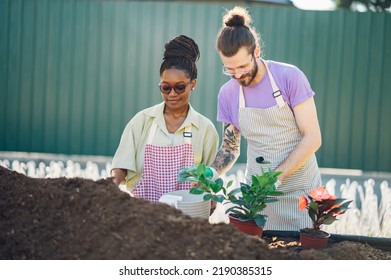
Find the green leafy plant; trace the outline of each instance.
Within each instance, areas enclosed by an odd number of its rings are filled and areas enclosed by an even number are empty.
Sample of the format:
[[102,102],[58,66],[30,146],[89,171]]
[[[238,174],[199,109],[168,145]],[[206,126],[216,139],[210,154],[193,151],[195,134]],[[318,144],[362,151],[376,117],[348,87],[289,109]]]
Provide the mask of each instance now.
[[338,216],[345,213],[348,207],[352,200],[347,200],[342,198],[338,198],[330,194],[324,186],[320,186],[312,191],[305,197],[304,195],[299,197],[299,209],[303,211],[307,208],[308,214],[312,221],[312,231],[319,231],[322,225],[329,225],[336,221]]
[[186,170],[180,174],[180,180],[184,181],[197,182],[197,185],[190,189],[190,193],[200,195],[204,194],[203,199],[206,200],[212,200],[221,203],[226,203],[231,202],[233,205],[226,210],[226,213],[238,219],[243,222],[249,221],[253,221],[260,227],[264,227],[267,216],[261,213],[266,208],[268,203],[270,203],[278,201],[277,196],[283,195],[283,192],[277,191],[275,185],[281,172],[270,171],[264,172],[261,169],[261,175],[252,175],[252,185],[240,182],[240,187],[229,191],[228,190],[232,185],[233,181],[231,179],[225,187],[224,182],[221,178],[213,181],[204,175],[207,171],[205,164],[199,164],[196,170]]

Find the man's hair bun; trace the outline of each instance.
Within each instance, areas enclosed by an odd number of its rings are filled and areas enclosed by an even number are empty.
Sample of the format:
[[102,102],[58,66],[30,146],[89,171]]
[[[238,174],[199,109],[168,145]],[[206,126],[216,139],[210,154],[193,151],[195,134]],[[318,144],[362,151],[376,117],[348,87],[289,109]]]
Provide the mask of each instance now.
[[252,18],[246,8],[240,6],[236,6],[231,10],[226,12],[222,19],[223,23],[223,27],[227,26],[228,27],[250,27],[252,20]]
[[231,27],[244,26],[245,24],[245,18],[243,16],[239,15],[232,15],[225,23],[226,26]]

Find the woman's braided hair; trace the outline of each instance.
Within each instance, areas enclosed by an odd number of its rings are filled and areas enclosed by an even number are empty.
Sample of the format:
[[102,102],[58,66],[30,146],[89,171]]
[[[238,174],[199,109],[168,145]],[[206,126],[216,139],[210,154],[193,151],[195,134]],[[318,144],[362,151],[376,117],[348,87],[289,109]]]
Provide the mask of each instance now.
[[184,35],[180,35],[165,44],[165,50],[163,56],[163,61],[160,68],[160,76],[167,69],[173,68],[186,71],[191,80],[195,80],[197,77],[197,68],[195,62],[199,59],[200,55],[199,49],[197,45],[194,40]]
[[260,42],[260,37],[257,33],[254,27],[251,26],[252,18],[249,13],[244,7],[237,6],[230,10],[225,13],[222,20],[223,24],[222,28],[219,33],[217,39],[217,50],[225,56],[230,57],[234,55],[238,52],[240,48],[244,46],[248,48],[249,53],[252,54],[257,46]]

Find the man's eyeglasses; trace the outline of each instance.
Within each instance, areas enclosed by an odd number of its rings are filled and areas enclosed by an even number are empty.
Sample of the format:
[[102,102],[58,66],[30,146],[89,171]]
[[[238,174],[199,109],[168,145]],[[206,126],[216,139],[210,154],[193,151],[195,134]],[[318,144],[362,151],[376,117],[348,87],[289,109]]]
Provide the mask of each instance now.
[[251,68],[251,64],[254,59],[254,55],[252,55],[251,61],[246,65],[244,67],[240,67],[235,69],[227,69],[223,64],[223,67],[222,71],[224,75],[232,76],[237,75],[244,75],[250,72]]
[[191,80],[187,83],[181,83],[177,84],[174,86],[173,87],[167,84],[160,84],[158,85],[160,90],[163,94],[170,94],[173,88],[177,94],[181,94],[185,92],[186,88],[192,81]]

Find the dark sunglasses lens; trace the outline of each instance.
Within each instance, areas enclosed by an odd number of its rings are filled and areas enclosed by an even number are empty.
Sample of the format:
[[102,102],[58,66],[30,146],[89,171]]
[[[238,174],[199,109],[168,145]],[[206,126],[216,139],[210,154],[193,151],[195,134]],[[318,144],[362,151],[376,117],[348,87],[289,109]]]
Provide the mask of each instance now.
[[185,92],[186,88],[189,84],[189,83],[186,84],[178,84],[173,87],[172,87],[168,85],[159,85],[160,91],[165,94],[170,94],[173,88],[177,94],[181,94]]
[[175,88],[175,92],[179,94],[183,93],[185,90],[187,85],[176,85]]
[[172,88],[170,86],[166,85],[160,85],[160,88],[161,92],[165,94],[169,94],[171,92]]

